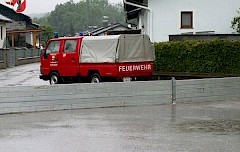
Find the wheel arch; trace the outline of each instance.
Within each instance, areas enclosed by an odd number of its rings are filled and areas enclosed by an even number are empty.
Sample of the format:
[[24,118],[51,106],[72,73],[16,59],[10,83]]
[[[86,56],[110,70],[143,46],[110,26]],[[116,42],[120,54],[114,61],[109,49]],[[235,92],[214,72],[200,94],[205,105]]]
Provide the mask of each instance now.
[[89,70],[88,73],[88,77],[90,77],[94,74],[97,73],[100,77],[101,75],[99,71],[100,70]]
[[52,70],[49,72],[49,76],[50,78],[51,74],[55,72],[56,73],[60,76],[60,74],[58,70]]

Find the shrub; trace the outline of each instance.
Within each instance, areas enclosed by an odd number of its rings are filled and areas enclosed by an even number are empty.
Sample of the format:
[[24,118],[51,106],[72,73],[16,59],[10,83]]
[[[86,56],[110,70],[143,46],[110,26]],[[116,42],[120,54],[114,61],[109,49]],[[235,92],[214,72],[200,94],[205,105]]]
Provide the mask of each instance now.
[[236,74],[240,74],[240,41],[218,40],[213,40],[211,41],[192,41],[170,42],[165,42],[155,43],[156,58],[155,63],[155,71],[170,72],[186,72],[207,73]]

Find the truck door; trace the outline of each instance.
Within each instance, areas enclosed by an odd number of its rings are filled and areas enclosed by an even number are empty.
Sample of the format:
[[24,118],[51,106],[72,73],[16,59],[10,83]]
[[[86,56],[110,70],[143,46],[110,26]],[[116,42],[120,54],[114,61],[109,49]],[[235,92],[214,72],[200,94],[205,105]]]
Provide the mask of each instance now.
[[58,70],[58,59],[59,57],[60,43],[61,45],[60,41],[50,41],[46,49],[46,52],[44,56],[42,56],[41,61],[41,65],[43,74],[45,75],[49,75],[50,73],[50,71],[54,70]]
[[61,60],[59,60],[60,72],[61,70],[61,76],[77,76],[78,74],[78,62],[79,64],[78,51],[76,50],[79,50],[78,47],[77,43],[78,39],[69,39],[64,41],[64,48],[61,54]]

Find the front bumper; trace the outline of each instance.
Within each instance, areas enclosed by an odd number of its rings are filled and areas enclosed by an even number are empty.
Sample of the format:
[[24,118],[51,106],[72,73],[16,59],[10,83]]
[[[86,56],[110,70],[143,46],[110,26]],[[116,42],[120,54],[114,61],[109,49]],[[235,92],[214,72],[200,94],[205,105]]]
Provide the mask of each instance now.
[[49,76],[44,75],[40,75],[39,78],[46,81],[49,80]]

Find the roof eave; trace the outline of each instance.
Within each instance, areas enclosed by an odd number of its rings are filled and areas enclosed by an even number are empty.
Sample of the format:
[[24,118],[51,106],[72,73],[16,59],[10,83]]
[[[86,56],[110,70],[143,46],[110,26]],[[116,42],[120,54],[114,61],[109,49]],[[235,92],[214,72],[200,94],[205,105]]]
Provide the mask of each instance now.
[[[139,17],[139,12],[140,14],[141,9],[135,6],[127,5],[125,2],[124,4],[124,9],[126,12],[127,20],[131,20]],[[145,1],[143,0],[127,0],[127,2],[128,2],[139,5],[146,6],[148,5],[143,3]]]
[[9,20],[0,19],[0,21],[8,23],[13,23],[11,22],[13,21]]

